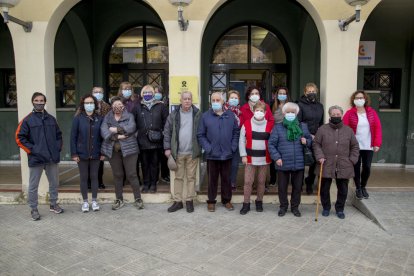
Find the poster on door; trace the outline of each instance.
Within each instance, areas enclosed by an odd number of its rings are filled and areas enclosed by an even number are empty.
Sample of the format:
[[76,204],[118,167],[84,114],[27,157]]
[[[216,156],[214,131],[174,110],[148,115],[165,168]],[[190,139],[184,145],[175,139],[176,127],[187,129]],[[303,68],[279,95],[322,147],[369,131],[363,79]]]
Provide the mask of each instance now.
[[361,66],[375,66],[375,51],[376,41],[360,41],[359,47],[358,58],[358,65]]
[[193,100],[193,104],[198,104],[199,102],[198,83],[198,77],[194,76],[174,76],[170,77],[170,103],[171,105],[175,105],[180,104],[180,101],[181,93],[185,91],[190,91],[192,92]]

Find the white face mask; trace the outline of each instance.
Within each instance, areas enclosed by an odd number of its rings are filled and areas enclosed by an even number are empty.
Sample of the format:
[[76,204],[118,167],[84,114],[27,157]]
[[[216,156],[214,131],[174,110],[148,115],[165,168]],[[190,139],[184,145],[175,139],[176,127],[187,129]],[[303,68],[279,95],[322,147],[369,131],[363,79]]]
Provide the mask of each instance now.
[[363,107],[365,103],[365,100],[363,99],[354,99],[354,104],[358,107]]
[[251,95],[250,98],[249,98],[251,102],[255,103],[256,102],[260,99],[259,95]]
[[255,111],[254,114],[254,118],[257,120],[261,120],[263,119],[265,115],[264,112],[260,111]]

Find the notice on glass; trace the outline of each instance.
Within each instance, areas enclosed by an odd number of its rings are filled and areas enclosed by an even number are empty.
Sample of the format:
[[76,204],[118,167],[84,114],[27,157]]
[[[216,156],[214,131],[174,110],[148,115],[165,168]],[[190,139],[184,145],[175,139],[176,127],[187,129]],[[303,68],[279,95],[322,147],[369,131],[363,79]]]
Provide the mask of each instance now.
[[188,91],[192,92],[193,100],[193,104],[198,104],[199,102],[198,81],[198,77],[194,76],[174,76],[170,77],[170,104],[173,105],[180,104],[181,93],[187,91]]
[[358,60],[358,65],[361,66],[375,66],[375,50],[376,42],[374,41],[360,41],[359,47]]

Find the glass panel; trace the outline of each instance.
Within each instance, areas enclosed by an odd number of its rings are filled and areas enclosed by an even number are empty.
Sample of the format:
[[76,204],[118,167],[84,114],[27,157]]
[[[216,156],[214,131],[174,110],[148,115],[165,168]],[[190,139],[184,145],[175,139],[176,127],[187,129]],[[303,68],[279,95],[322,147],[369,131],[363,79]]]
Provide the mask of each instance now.
[[147,82],[152,85],[155,86],[162,86],[162,74],[160,73],[148,73],[147,78]]
[[64,93],[63,102],[65,106],[68,105],[76,105],[76,91],[74,90],[65,90]]
[[165,31],[157,28],[151,27],[147,27],[146,31],[147,45],[147,53],[148,63],[168,63],[168,46],[167,37]]
[[144,85],[144,74],[141,72],[130,72],[128,75],[128,80],[132,85],[134,93],[139,93],[141,89]]
[[60,82],[61,78],[59,77],[61,77],[60,73],[55,73],[55,86],[58,87],[60,86]]
[[276,35],[263,28],[255,26],[251,26],[251,53],[252,63],[271,63],[286,64],[286,55],[282,44]]
[[248,59],[248,27],[244,26],[232,30],[225,34],[219,41],[216,46],[214,50],[213,61],[212,63],[247,63]]
[[76,80],[74,74],[65,74],[64,77],[64,86],[67,87],[74,87],[76,82]]
[[391,78],[390,74],[379,74],[379,84],[381,88],[389,88],[391,84]]
[[109,64],[134,63],[143,63],[143,32],[142,27],[135,27],[125,32],[120,36],[118,38],[112,46],[111,51],[109,57]]
[[226,88],[227,82],[226,78],[226,74],[224,73],[212,73],[212,87],[213,89],[217,89]]
[[273,73],[272,82],[272,87],[288,86],[287,85],[287,74],[285,73]]
[[122,74],[120,73],[110,73],[109,76],[109,85],[111,88],[115,88],[118,89],[122,80]]

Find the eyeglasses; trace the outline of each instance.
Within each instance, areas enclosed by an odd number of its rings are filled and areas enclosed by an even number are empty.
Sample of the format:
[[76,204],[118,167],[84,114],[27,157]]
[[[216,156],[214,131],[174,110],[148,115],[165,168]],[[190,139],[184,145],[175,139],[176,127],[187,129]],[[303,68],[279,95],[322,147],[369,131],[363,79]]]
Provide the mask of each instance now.
[[98,93],[103,94],[103,92],[101,91],[92,91],[92,93]]
[[363,97],[355,97],[355,99],[366,99]]
[[94,102],[84,102],[84,104],[94,104]]

